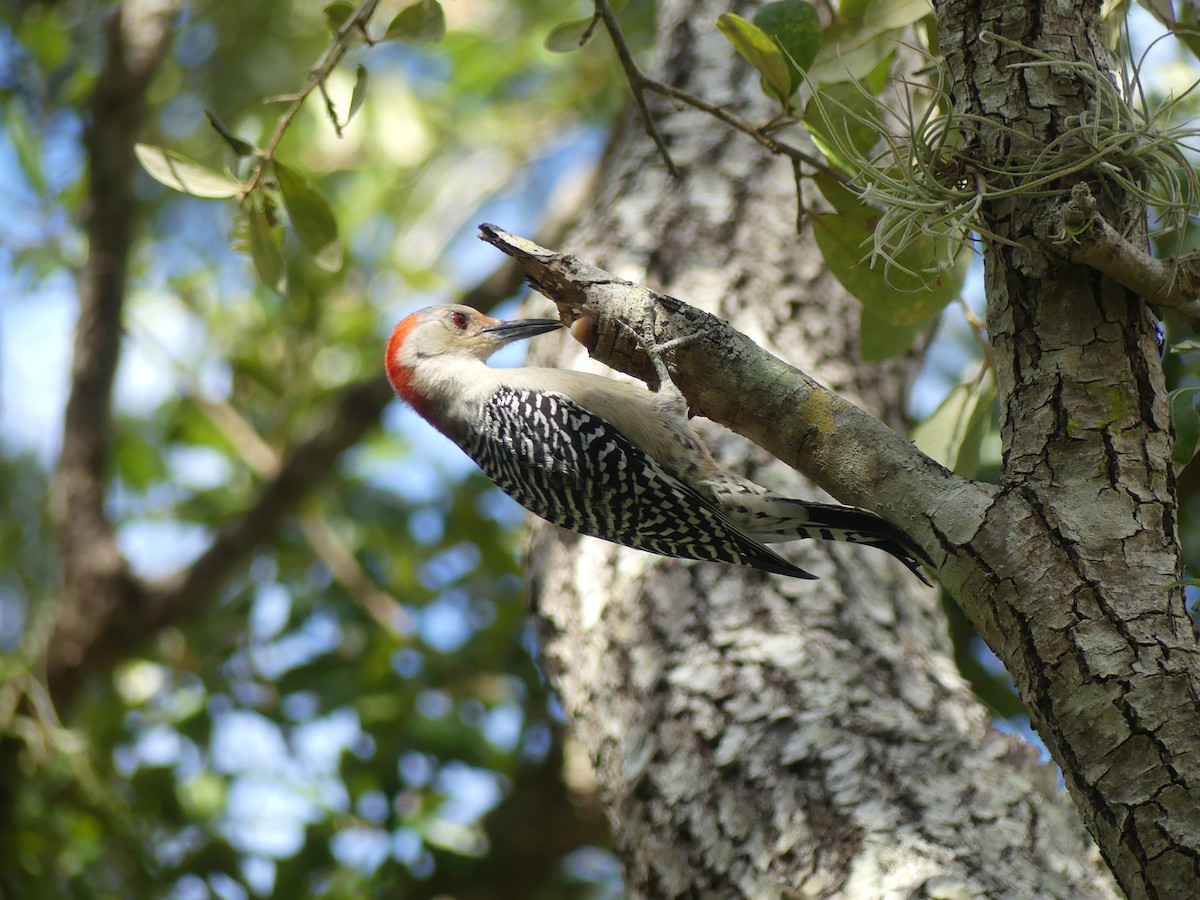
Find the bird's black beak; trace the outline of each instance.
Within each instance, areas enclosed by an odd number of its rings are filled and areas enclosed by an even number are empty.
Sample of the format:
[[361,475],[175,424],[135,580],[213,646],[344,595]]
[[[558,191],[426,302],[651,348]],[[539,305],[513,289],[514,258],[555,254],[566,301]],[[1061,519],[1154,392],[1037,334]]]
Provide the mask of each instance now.
[[558,319],[527,319],[503,322],[481,329],[481,333],[494,335],[501,346],[517,340],[526,339],[565,327]]

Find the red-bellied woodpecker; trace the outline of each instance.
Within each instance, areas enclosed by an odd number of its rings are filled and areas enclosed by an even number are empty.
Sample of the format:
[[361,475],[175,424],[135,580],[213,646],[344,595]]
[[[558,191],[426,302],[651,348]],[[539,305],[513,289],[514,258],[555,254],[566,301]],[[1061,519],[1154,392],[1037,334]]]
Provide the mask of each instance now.
[[415,312],[396,325],[386,349],[386,371],[394,391],[428,421],[461,447],[499,487],[535,514],[570,530],[665,556],[725,562],[801,578],[815,577],[767,549],[763,543],[810,538],[847,541],[875,546],[895,556],[927,584],[918,564],[933,564],[902,530],[870,512],[856,508],[788,499],[719,468],[688,420],[686,401],[670,379],[661,353],[677,342],[646,348],[660,376],[659,391],[591,374],[548,368],[492,369],[484,361],[507,343],[559,329],[563,324],[553,319],[501,321],[464,306],[437,306]]

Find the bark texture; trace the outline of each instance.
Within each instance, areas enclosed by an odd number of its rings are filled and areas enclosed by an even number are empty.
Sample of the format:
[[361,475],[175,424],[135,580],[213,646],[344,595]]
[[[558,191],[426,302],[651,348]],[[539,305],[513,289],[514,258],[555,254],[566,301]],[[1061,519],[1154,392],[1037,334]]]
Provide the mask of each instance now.
[[[1072,809],[1032,750],[991,730],[986,714],[956,675],[936,597],[881,553],[840,545],[805,543],[787,552],[823,580],[799,582],[726,567],[668,561],[540,527],[531,540],[532,604],[549,669],[596,768],[632,893],[644,897],[919,896],[1111,896],[1111,886]],[[661,126],[683,176],[672,182],[640,129],[629,127],[609,159],[595,216],[569,247],[607,269],[706,308],[896,427],[902,424],[901,404],[915,361],[868,368],[857,361],[857,308],[827,272],[809,236],[795,236],[793,183],[788,165],[764,160],[758,148],[705,117],[662,110]],[[739,108],[758,94],[757,84],[712,25],[725,5],[662,3],[658,78]],[[813,498],[815,489],[735,436],[708,428],[717,459],[770,487]],[[725,408],[785,400],[769,384],[747,378],[741,396],[724,398]],[[585,369],[579,348],[563,347],[553,362]],[[706,378],[691,349],[683,389]],[[968,485],[971,519],[992,493]],[[748,361],[731,356],[707,361],[749,373]],[[925,511],[950,491],[909,499]],[[843,499],[857,499],[848,476],[834,486]],[[851,473],[872,457],[870,448],[845,462]],[[803,435],[782,433],[770,441],[802,444]],[[765,106],[747,114],[766,120]]]
[[[1200,682],[1195,634],[1178,587],[1179,559],[1168,406],[1152,314],[1138,296],[1086,268],[1058,259],[1036,235],[1040,218],[1053,213],[1050,200],[1020,197],[984,207],[986,227],[1016,245],[996,244],[985,256],[989,327],[997,365],[1005,453],[1000,491],[981,516],[961,565],[951,565],[950,585],[974,623],[1009,668],[1092,833],[1128,896],[1135,897],[1193,897],[1200,880]],[[1097,106],[1096,77],[1106,77],[1111,63],[1101,40],[1098,2],[978,4],[948,0],[936,5],[956,108],[996,123],[997,129],[969,150],[993,165],[1020,162],[1060,137]],[[1090,193],[1107,197],[1101,213],[1120,230],[1143,215],[1138,207],[1093,180]],[[1091,78],[1078,67],[1032,66],[1034,52],[1092,67]],[[1079,175],[1059,185],[1066,196]]]

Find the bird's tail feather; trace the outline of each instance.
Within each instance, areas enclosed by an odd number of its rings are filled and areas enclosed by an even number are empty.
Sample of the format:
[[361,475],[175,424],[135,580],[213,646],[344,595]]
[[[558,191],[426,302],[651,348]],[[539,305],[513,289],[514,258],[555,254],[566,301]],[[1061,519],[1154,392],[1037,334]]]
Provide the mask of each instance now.
[[922,564],[935,568],[932,560],[903,530],[879,516],[858,508],[786,498],[760,488],[740,480],[727,485],[712,485],[725,514],[748,535],[762,544],[807,539],[837,540],[873,546],[894,556],[926,584],[931,584],[920,568]]

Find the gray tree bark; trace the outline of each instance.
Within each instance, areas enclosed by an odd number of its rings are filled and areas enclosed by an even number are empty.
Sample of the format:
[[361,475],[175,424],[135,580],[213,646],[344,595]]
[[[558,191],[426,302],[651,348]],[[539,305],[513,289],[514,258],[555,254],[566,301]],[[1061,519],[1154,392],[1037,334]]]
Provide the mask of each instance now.
[[[882,553],[843,545],[805,543],[788,552],[823,580],[803,583],[725,567],[664,560],[539,526],[531,539],[532,604],[549,670],[594,765],[632,894],[647,897],[918,896],[1113,897],[1111,877],[1052,772],[1022,742],[998,734],[955,670],[937,598]],[[1058,512],[1095,506],[1081,471],[1075,489],[1031,503],[1039,488],[1020,486],[1038,456],[1015,469],[1010,449],[1002,490],[957,479],[850,407],[834,406],[751,347],[715,340],[681,354],[679,383],[694,406],[800,466],[841,500],[871,507],[909,529],[944,558],[943,579],[996,648],[1003,649],[1060,765],[1077,758],[1062,749],[1098,738],[1091,722],[1128,721],[1111,701],[1132,688],[1107,680],[1113,667],[1188,653],[1180,597],[1160,589],[1175,571],[1165,413],[1145,315],[1134,297],[1091,309],[1136,320],[1137,334],[1123,340],[1112,328],[1111,382],[1135,360],[1142,388],[1118,447],[1150,447],[1136,504],[1106,506],[1127,514],[1122,524]],[[903,426],[902,399],[916,360],[874,367],[858,362],[857,307],[828,273],[809,235],[796,236],[791,169],[702,115],[665,110],[660,122],[683,177],[671,181],[640,128],[628,127],[609,157],[594,215],[567,248],[615,273],[709,310],[888,424]],[[737,108],[756,103],[757,77],[741,65],[712,25],[726,5],[660,3],[659,79]],[[1111,656],[1114,628],[1074,630],[1069,618],[1097,608],[1100,578],[1121,582],[1162,634],[1124,633],[1125,653]],[[790,470],[719,428],[704,428],[719,460],[775,489],[810,498],[817,492]],[[1070,546],[1101,528],[1121,529],[1126,554],[1145,546],[1154,581],[1102,556],[1071,557]],[[1013,393],[1016,339],[1003,314],[993,323]],[[537,361],[586,368],[580,349],[564,346]],[[1102,447],[1091,466],[1106,486],[1120,478]],[[1090,779],[1127,766],[1144,746],[1132,744]],[[1037,433],[1052,441],[1056,423],[1043,393]],[[1048,582],[1080,577],[1080,566],[1095,569],[1074,591],[1046,591]],[[1061,346],[1069,337],[1064,323],[1035,322]],[[1126,529],[1138,511],[1152,518],[1145,539]],[[1025,420],[1009,411],[1004,436],[1012,447]],[[819,440],[812,437],[815,401],[829,409]],[[1086,386],[1066,393],[1091,416]],[[745,113],[760,122],[770,116],[765,105]],[[1042,488],[1056,485],[1053,471],[1043,471]]]
[[[1200,655],[1180,587],[1171,585],[1180,577],[1169,411],[1153,315],[1141,298],[1084,267],[1067,263],[1036,237],[1038,220],[1052,215],[1056,198],[1020,198],[984,205],[984,226],[1013,244],[996,243],[985,255],[988,320],[1002,402],[1001,425],[1005,452],[999,491],[982,513],[966,547],[957,548],[949,585],[975,626],[1005,662],[1102,853],[1130,897],[1193,897],[1200,882]],[[982,4],[947,0],[935,4],[956,108],[997,124],[970,152],[990,164],[1023,161],[1099,110],[1096,75],[1106,77],[1111,66],[1099,25],[1100,2]],[[1110,191],[1095,173],[1061,182],[1064,196],[1082,179],[1101,197],[1104,216],[1120,230],[1142,223],[1144,212],[1135,200]],[[1032,51],[1092,68],[1030,67]]]

